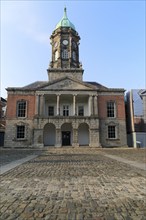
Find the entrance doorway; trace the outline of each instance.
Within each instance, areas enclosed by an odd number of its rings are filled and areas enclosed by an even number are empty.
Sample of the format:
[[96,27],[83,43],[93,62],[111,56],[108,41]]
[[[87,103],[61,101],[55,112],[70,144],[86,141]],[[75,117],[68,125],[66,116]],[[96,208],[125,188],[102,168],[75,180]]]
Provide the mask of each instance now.
[[63,131],[62,134],[62,145],[64,146],[68,146],[72,143],[70,142],[71,132],[70,131]]

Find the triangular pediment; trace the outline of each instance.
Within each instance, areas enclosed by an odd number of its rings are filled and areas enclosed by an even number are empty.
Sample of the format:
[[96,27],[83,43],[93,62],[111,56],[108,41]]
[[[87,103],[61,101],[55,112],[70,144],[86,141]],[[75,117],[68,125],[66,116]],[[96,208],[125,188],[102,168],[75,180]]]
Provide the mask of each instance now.
[[72,79],[73,78],[66,77],[58,80],[56,80],[51,82],[40,88],[38,89],[41,90],[91,90],[89,91],[95,90],[95,86],[90,85],[80,81]]

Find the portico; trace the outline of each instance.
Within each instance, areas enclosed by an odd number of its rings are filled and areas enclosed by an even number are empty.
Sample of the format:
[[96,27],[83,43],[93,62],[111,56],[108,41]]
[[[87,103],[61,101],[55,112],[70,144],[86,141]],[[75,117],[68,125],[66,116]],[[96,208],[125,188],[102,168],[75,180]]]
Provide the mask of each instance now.
[[[79,94],[80,93],[74,94],[60,94],[56,93],[58,94],[40,94],[42,95],[37,94],[36,97],[36,103],[35,110],[36,116],[40,116],[44,118],[46,118],[49,116],[90,116],[95,115],[93,116],[98,116],[97,96],[98,95]],[[50,114],[49,109],[47,109],[51,106],[53,110],[51,111],[53,111],[51,114],[53,115],[48,115]]]

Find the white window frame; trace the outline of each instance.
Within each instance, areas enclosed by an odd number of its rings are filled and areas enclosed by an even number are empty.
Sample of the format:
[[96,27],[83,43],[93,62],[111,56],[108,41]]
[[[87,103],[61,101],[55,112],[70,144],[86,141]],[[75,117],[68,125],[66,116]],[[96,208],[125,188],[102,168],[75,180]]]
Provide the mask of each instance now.
[[107,101],[107,117],[110,118],[115,118],[116,116],[116,106],[115,101]]
[[63,105],[63,116],[69,116],[69,105]]
[[[25,100],[18,100],[17,103],[17,117],[20,118],[26,118],[27,116],[27,101]],[[25,108],[23,108],[19,105],[23,103],[24,103],[25,103]],[[24,114],[22,114],[22,111],[24,111]]]

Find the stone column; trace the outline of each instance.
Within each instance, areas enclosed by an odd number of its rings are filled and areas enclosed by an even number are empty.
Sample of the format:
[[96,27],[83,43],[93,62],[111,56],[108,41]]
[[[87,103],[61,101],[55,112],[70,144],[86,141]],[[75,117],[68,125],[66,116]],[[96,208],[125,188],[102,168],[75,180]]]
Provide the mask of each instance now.
[[76,113],[76,95],[73,95],[73,115],[77,114]]
[[88,99],[88,116],[91,116],[92,112],[92,103],[93,105],[92,100],[92,96],[90,95]]
[[59,115],[60,115],[60,106],[59,108],[60,102],[59,104],[60,100],[60,96],[61,95],[57,94],[57,105],[56,114]]
[[90,128],[90,134],[89,132],[90,136],[90,142],[89,146],[92,147],[96,147],[100,148],[101,146],[99,140],[99,129],[95,128]]
[[57,129],[56,127],[56,142],[55,147],[61,147],[62,145],[61,133],[61,129]]
[[75,147],[79,147],[78,138],[78,129],[73,129],[73,139],[72,146]]
[[44,95],[41,95],[40,98],[40,115],[43,116],[44,114]]
[[34,135],[33,146],[36,147],[42,148],[44,146],[43,141],[43,129],[34,129]]
[[94,115],[98,115],[98,111],[97,102],[97,96],[95,94],[94,99]]
[[39,95],[36,95],[35,106],[35,115],[39,115]]

